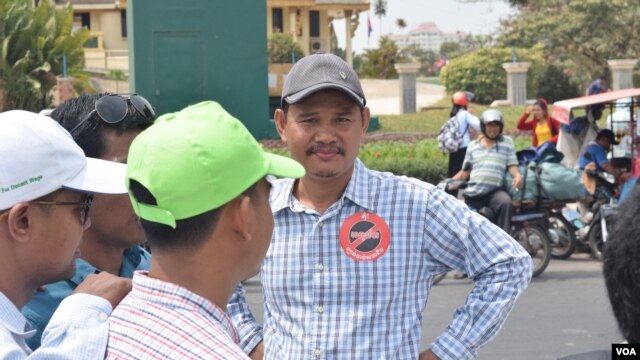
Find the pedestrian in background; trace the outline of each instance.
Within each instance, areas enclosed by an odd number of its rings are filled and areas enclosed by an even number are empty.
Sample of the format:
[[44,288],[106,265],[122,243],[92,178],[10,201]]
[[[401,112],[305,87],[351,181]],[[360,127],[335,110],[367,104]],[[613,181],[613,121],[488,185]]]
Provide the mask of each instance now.
[[458,121],[460,131],[463,135],[462,140],[457,151],[449,154],[448,171],[447,172],[449,179],[461,170],[463,161],[465,157],[467,148],[470,141],[470,127],[474,128],[476,131],[480,131],[480,120],[468,111],[468,106],[474,95],[471,92],[459,91],[452,95],[452,108],[450,112],[450,118],[455,116]]
[[[552,142],[554,145],[557,144],[558,137],[560,130],[560,125],[559,121],[549,115],[547,102],[544,98],[539,98],[529,107],[520,118],[517,124],[517,128],[520,130],[529,130],[533,131],[532,136],[532,146],[537,147],[548,141]],[[529,116],[533,114],[531,118]]]

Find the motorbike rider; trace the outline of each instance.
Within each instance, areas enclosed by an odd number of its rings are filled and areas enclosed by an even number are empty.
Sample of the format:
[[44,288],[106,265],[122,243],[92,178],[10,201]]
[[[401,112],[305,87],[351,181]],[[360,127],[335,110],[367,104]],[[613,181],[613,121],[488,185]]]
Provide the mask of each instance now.
[[480,124],[482,135],[477,139],[470,142],[463,163],[462,169],[452,178],[456,180],[469,180],[469,184],[463,194],[465,201],[470,207],[478,209],[489,207],[495,216],[494,222],[508,234],[511,230],[511,219],[514,210],[511,197],[503,186],[503,177],[507,171],[513,176],[512,186],[519,189],[522,185],[522,179],[518,167],[514,143],[510,137],[503,134],[504,120],[500,111],[491,108],[482,113]]
[[[594,141],[585,147],[580,155],[578,164],[581,171],[586,171],[585,170],[605,171],[614,176],[616,184],[618,185],[622,184],[622,178],[620,174],[611,163],[607,157],[607,153],[611,150],[612,145],[617,145],[620,143],[616,140],[614,132],[608,129],[603,129],[598,132]],[[585,181],[585,187],[586,192],[592,195],[596,192],[593,186],[586,186],[591,181]]]

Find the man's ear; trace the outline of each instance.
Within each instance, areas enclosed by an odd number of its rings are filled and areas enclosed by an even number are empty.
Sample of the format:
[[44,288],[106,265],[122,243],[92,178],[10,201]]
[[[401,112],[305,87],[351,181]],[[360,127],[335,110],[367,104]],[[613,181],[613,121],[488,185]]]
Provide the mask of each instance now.
[[251,240],[251,220],[252,211],[251,200],[248,196],[240,195],[230,203],[227,205],[231,222],[231,225],[234,231],[246,240]]
[[274,115],[274,120],[276,128],[283,142],[286,142],[286,115],[283,109],[279,108],[275,110]]
[[7,222],[8,232],[15,241],[22,242],[26,242],[30,240],[31,236],[31,231],[33,227],[33,214],[34,207],[26,203],[20,203],[13,206],[9,211]]
[[370,120],[370,110],[368,107],[364,107],[362,111],[361,110],[362,118],[362,128],[363,134],[366,134],[367,131],[369,126]]

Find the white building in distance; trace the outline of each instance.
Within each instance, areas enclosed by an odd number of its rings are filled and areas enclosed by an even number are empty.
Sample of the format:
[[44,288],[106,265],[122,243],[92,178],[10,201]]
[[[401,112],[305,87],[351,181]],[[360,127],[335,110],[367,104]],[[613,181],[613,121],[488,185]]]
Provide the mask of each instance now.
[[391,34],[387,36],[399,46],[397,47],[404,48],[409,47],[412,45],[416,45],[425,50],[431,50],[438,53],[443,42],[454,42],[459,43],[468,35],[463,32],[446,33],[440,30],[434,22],[424,22],[417,27],[411,30],[406,34]]

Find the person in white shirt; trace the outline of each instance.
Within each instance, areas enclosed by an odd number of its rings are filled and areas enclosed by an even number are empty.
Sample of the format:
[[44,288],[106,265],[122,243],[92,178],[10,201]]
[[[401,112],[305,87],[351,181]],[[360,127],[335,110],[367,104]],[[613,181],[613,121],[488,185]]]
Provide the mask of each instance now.
[[45,330],[41,348],[33,353],[25,341],[35,333],[20,311],[41,285],[68,278],[75,273],[75,260],[79,255],[78,247],[82,239],[83,231],[91,225],[89,215],[93,193],[118,194],[126,192],[124,184],[125,165],[86,157],[67,132],[50,118],[22,110],[0,113],[0,205],[0,359],[103,359],[108,333],[107,319],[113,308],[131,288],[130,281],[104,273],[89,276],[60,307]]

